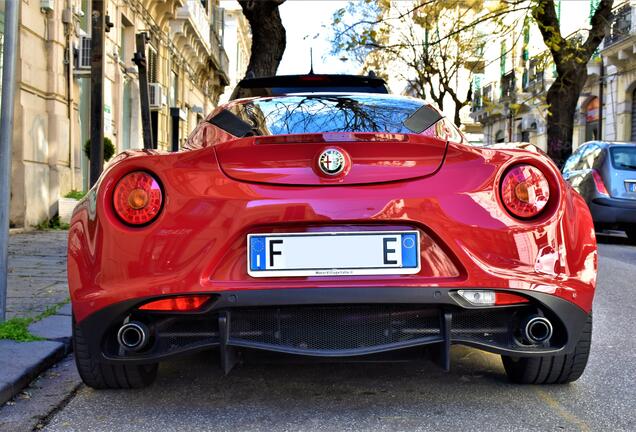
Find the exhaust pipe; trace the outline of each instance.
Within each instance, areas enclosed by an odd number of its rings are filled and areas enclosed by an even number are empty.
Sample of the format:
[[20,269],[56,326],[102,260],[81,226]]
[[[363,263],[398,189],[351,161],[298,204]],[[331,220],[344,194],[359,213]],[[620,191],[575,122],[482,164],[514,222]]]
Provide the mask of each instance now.
[[536,315],[532,315],[522,322],[521,329],[523,338],[530,343],[537,344],[548,342],[552,336],[553,332],[553,327],[550,321],[544,317]]
[[146,346],[149,339],[149,331],[146,325],[137,321],[130,321],[122,326],[117,333],[117,339],[121,347],[128,351],[138,351],[142,349]]

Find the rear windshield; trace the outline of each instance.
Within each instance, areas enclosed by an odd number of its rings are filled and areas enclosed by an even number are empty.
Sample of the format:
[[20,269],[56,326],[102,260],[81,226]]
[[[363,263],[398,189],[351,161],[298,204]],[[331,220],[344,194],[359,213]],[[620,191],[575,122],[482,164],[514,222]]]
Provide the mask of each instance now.
[[[253,100],[234,105],[228,110],[249,127],[252,135],[274,135],[334,132],[419,133],[441,119],[439,113],[423,101],[415,99],[362,94],[358,95],[302,95]],[[219,119],[213,118],[212,123],[232,133]],[[240,134],[245,137],[248,132]]]
[[624,147],[612,147],[610,150],[612,160],[612,164],[615,169],[624,170],[636,170],[636,146],[626,146]]

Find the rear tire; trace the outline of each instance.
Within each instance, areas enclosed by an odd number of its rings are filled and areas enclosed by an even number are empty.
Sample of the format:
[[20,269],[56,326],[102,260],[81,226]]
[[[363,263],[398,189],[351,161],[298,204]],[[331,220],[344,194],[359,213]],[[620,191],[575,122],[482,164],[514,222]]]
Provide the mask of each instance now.
[[629,243],[633,245],[636,245],[636,227],[629,227],[631,228],[627,228],[625,231],[627,235]]
[[578,379],[583,373],[587,364],[590,352],[592,331],[592,314],[590,314],[585,323],[582,333],[573,353],[565,355],[534,357],[527,357],[515,358],[507,356],[502,356],[503,363],[507,376],[511,382],[523,384],[562,384],[572,382]]
[[157,364],[141,365],[125,365],[105,363],[99,360],[98,353],[92,353],[85,337],[82,332],[81,328],[73,321],[73,345],[76,364],[80,377],[85,384],[95,389],[122,389],[143,388],[153,383],[156,379],[158,366]]

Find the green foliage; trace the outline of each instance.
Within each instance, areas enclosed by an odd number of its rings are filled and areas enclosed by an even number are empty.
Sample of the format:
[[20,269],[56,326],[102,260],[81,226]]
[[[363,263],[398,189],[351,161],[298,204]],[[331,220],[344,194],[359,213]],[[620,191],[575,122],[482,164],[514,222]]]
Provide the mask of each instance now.
[[35,228],[39,230],[45,231],[50,230],[67,230],[71,227],[69,224],[61,222],[58,215],[57,215],[52,218],[45,220],[39,223]]
[[22,342],[26,342],[42,340],[43,339],[33,335],[29,332],[28,327],[34,320],[31,318],[13,318],[0,324],[0,339],[7,339]]
[[64,194],[64,198],[67,198],[79,200],[83,198],[86,194],[86,192],[74,190],[72,190],[65,195]]
[[29,325],[49,316],[56,314],[60,307],[69,302],[65,301],[48,307],[41,313],[33,317],[15,317],[0,324],[0,339],[6,339],[23,342],[39,341],[43,339],[30,333],[28,329]]
[[[116,148],[112,142],[108,137],[104,137],[104,161],[110,160],[116,152]],[[84,146],[84,152],[89,161],[91,157],[90,153],[91,151],[91,141],[87,140]]]

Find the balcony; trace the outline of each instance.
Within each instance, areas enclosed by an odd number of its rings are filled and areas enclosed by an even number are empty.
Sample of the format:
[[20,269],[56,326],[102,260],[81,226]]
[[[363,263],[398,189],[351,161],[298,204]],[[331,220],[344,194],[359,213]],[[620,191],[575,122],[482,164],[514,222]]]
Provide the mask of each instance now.
[[210,27],[210,21],[207,12],[199,0],[187,0],[184,6],[177,9],[175,16],[175,21],[184,21],[184,24],[191,26],[191,28],[198,37],[199,40],[204,44],[208,51],[210,51],[211,45],[209,29]]
[[629,2],[627,2],[620,5],[612,11],[609,33],[608,33],[603,42],[604,49],[623,40],[633,34],[634,30],[632,27],[632,7]]
[[619,66],[623,65],[628,61],[633,59],[636,52],[636,26],[634,26],[634,16],[636,8],[629,2],[623,2],[612,11],[610,26],[608,35],[604,39],[601,52],[603,57],[607,59],[607,64]]
[[475,92],[473,99],[471,110],[471,117],[477,122],[482,122],[490,116],[488,111],[492,104],[493,99],[492,96],[494,92],[494,84],[491,83],[483,87],[479,90]]

